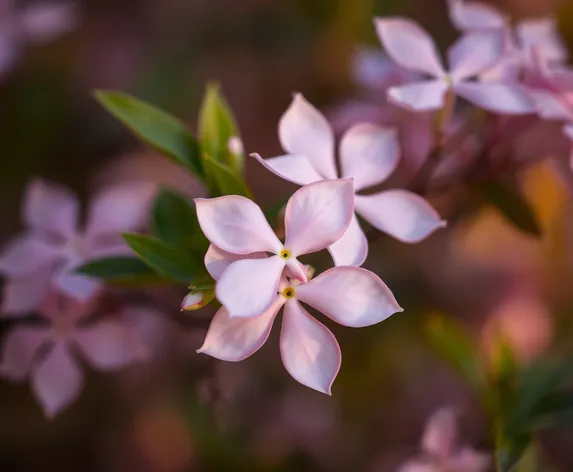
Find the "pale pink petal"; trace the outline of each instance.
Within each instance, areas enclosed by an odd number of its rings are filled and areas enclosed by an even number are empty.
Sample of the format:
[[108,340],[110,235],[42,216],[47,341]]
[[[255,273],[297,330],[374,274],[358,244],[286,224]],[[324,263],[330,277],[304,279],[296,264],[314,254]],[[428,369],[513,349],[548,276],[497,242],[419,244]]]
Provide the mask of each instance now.
[[60,35],[68,32],[77,27],[79,12],[77,6],[73,2],[65,3],[54,3],[36,4],[28,6],[21,14],[21,24],[22,32],[28,41],[41,42],[51,41]]
[[439,465],[432,464],[431,462],[427,462],[420,460],[411,460],[406,463],[399,468],[396,472],[443,472]]
[[397,130],[392,128],[383,128],[370,123],[360,123],[349,129],[342,138],[340,145],[340,156],[343,178],[354,178],[354,187],[355,191],[378,184],[386,180],[396,167],[398,163],[400,155]]
[[94,368],[105,371],[117,370],[139,361],[144,360],[148,357],[148,352],[135,331],[130,331],[127,325],[118,321],[106,320],[93,325],[79,328],[73,334],[72,339],[88,361]]
[[346,266],[332,268],[296,288],[296,295],[297,299],[306,303],[340,324],[351,327],[364,327],[379,323],[395,313],[403,311],[390,290],[378,276],[364,268]]
[[563,131],[566,136],[570,139],[573,140],[573,124],[568,124],[564,126]]
[[348,228],[342,237],[328,248],[332,256],[334,261],[337,266],[361,266],[366,259],[368,252],[368,241],[354,213],[351,222]]
[[357,195],[355,199],[356,210],[358,214],[379,230],[384,232],[403,242],[410,243],[419,242],[438,229],[447,226],[440,216],[425,199],[418,195],[404,190],[389,190],[377,194],[365,196]]
[[82,302],[86,302],[97,294],[104,287],[103,283],[100,279],[75,273],[75,270],[84,262],[80,257],[69,256],[67,261],[59,268],[55,272],[53,278],[54,286],[58,288],[62,293],[67,295],[75,300]]
[[23,219],[26,225],[31,229],[38,231],[57,235],[66,239],[72,238],[76,233],[77,229],[79,206],[79,202],[75,196],[68,190],[56,184],[44,181],[39,179],[34,179],[27,187],[24,199],[23,208]]
[[221,360],[235,362],[243,360],[255,353],[268,339],[275,317],[285,301],[285,297],[277,296],[275,301],[268,310],[257,316],[249,318],[234,318],[229,316],[225,308],[219,309],[211,323],[204,342],[198,353],[204,353]]
[[530,97],[524,89],[517,85],[511,85],[491,83],[464,82],[455,84],[454,88],[457,94],[477,106],[491,112],[514,115],[527,114],[534,113],[535,109]]
[[518,23],[516,27],[516,33],[520,44],[524,51],[530,56],[533,54],[533,48],[545,60],[549,62],[565,62],[568,58],[568,51],[565,43],[558,30],[556,18],[552,17],[524,20]]
[[250,155],[258,160],[265,168],[280,177],[299,185],[305,185],[317,181],[323,180],[323,178],[314,168],[306,157],[301,155],[289,154],[277,157],[267,159],[263,159],[259,154],[254,153]]
[[341,363],[341,352],[335,337],[324,325],[316,320],[295,300],[288,300],[285,305],[281,330],[280,343],[281,358],[286,369],[293,378],[302,384],[317,391],[330,395],[332,385],[338,373]]
[[286,262],[277,255],[266,259],[246,259],[237,261],[231,264],[221,276],[216,286],[216,297],[227,310],[231,317],[250,317],[259,315],[269,308],[276,298],[280,278]]
[[492,463],[491,457],[487,454],[478,452],[470,448],[466,447],[455,453],[447,462],[448,469],[458,472],[485,472],[489,471]]
[[396,18],[375,18],[374,21],[377,33],[386,52],[395,62],[404,68],[428,74],[435,77],[443,77],[445,74],[439,55],[434,42],[430,35],[417,24],[409,19],[394,17]]
[[535,107],[537,114],[542,118],[548,120],[573,120],[573,109],[569,103],[556,93],[549,90],[535,89],[531,89],[529,93]]
[[35,273],[23,278],[16,278],[7,280],[3,289],[3,299],[1,311],[2,315],[7,316],[21,316],[30,314],[40,307],[48,292],[53,271],[53,267],[49,266],[38,270]]
[[455,412],[449,408],[442,408],[432,415],[428,421],[421,442],[422,448],[425,452],[443,460],[449,458],[453,452],[457,438],[457,429]]
[[8,332],[3,342],[0,364],[0,375],[15,381],[20,381],[25,379],[29,373],[35,359],[43,345],[50,341],[50,337],[48,329],[40,327],[18,327]]
[[117,187],[104,190],[94,198],[89,210],[89,217],[86,227],[86,236],[91,241],[102,236],[139,230],[145,224],[148,218],[148,212],[151,201],[156,189],[155,185],[148,183],[127,183]]
[[482,2],[477,1],[455,0],[448,0],[450,17],[453,24],[460,30],[465,31],[488,30],[498,30],[506,27],[506,18],[501,12],[492,6]]
[[257,259],[266,258],[267,256],[264,252],[260,252],[244,255],[233,254],[222,250],[211,244],[206,253],[204,261],[207,270],[213,279],[218,280],[222,274],[229,266],[229,265],[238,260],[245,259]]
[[387,97],[390,102],[401,107],[418,112],[437,110],[443,108],[445,101],[445,96],[450,86],[445,80],[440,79],[436,80],[430,80],[422,82],[412,83],[405,85],[388,88]]
[[285,247],[291,251],[292,256],[296,257],[302,254],[311,253],[324,249],[342,237],[349,225],[354,211],[354,194],[353,183],[351,179],[341,179],[317,182],[304,186],[292,195],[287,204],[285,214],[285,226],[286,236]]
[[83,387],[84,381],[83,376],[76,362],[72,357],[68,347],[65,343],[60,342],[56,344],[46,357],[35,366],[32,372],[32,389],[34,394],[42,406],[45,414],[49,419],[53,418],[60,412],[74,401]]
[[483,72],[494,65],[502,59],[505,51],[505,41],[503,35],[497,32],[489,33],[472,33],[462,36],[448,51],[450,71],[453,80],[456,81],[467,79],[475,76]]
[[480,73],[478,77],[479,82],[506,83],[510,84],[519,82],[519,78],[522,65],[522,60],[518,53],[510,51],[499,61],[495,65]]
[[334,133],[326,118],[300,94],[296,93],[289,107],[279,121],[279,137],[282,146],[286,153],[305,156],[316,171],[325,179],[335,179],[337,176],[334,158]]
[[11,32],[0,31],[0,79],[2,79],[12,68],[16,62],[21,52],[21,46],[18,45],[18,41]]
[[259,206],[247,198],[233,195],[209,199],[195,199],[198,219],[204,233],[211,243],[225,251],[237,254],[247,254],[260,251],[264,251],[278,253],[282,249],[282,245],[272,230]]
[[64,250],[63,246],[51,244],[39,237],[32,235],[25,235],[15,239],[9,243],[0,255],[0,272],[6,276],[15,278],[31,275],[39,269],[48,265],[51,265],[64,255]]

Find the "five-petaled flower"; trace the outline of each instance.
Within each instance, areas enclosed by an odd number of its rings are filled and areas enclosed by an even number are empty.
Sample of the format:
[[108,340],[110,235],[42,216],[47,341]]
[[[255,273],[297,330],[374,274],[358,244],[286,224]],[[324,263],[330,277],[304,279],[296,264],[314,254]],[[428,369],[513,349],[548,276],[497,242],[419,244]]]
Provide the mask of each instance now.
[[456,416],[453,410],[448,408],[442,408],[432,415],[428,422],[422,438],[421,445],[424,456],[407,462],[399,468],[397,472],[484,472],[489,470],[491,460],[488,455],[476,451],[468,447],[459,448],[456,444],[457,436]]
[[125,253],[130,251],[121,238],[120,233],[138,229],[145,220],[148,204],[154,191],[154,185],[135,183],[112,188],[102,192],[92,201],[87,222],[83,231],[79,226],[79,201],[72,193],[58,185],[35,179],[28,186],[23,204],[22,217],[27,229],[26,233],[10,242],[0,257],[0,272],[9,279],[4,290],[3,314],[25,314],[37,308],[45,297],[50,284],[66,294],[80,301],[89,300],[103,285],[99,279],[87,277],[73,273],[74,269],[91,259]]
[[96,370],[107,371],[118,370],[130,364],[147,358],[147,351],[140,339],[126,324],[115,320],[89,320],[92,306],[90,303],[80,303],[60,296],[52,291],[42,307],[41,316],[47,323],[40,325],[21,325],[9,331],[4,342],[0,367],[0,375],[15,381],[22,381],[30,377],[33,393],[41,404],[47,417],[52,418],[69,405],[77,396],[83,387],[84,379],[75,354],[76,349]]
[[293,194],[286,206],[285,217],[286,237],[283,245],[271,228],[259,206],[249,199],[238,196],[227,196],[210,199],[195,199],[198,219],[204,233],[211,243],[223,250],[238,255],[246,255],[259,252],[272,253],[272,257],[260,259],[244,259],[236,261],[222,275],[216,286],[216,296],[233,317],[247,317],[257,315],[272,307],[283,270],[287,267],[289,276],[305,282],[307,278],[305,266],[298,261],[297,256],[320,251],[341,238],[351,221],[354,209],[352,179],[341,179],[317,182],[303,187]]
[[503,34],[495,31],[469,33],[461,37],[448,51],[450,70],[446,71],[443,66],[434,42],[428,33],[415,23],[405,18],[393,17],[375,19],[375,24],[378,35],[388,55],[402,67],[429,75],[430,79],[390,88],[387,97],[396,104],[418,111],[438,110],[445,106],[447,93],[460,96],[477,106],[492,112],[507,114],[528,114],[533,112],[532,104],[526,91],[518,84],[471,81],[476,77],[490,69],[503,58],[505,51],[505,39]]
[[[334,133],[326,118],[300,94],[296,94],[290,106],[281,119],[279,125],[279,136],[283,147],[289,154],[264,160],[257,154],[252,155],[274,174],[300,185],[337,177],[334,145]],[[420,241],[445,224],[434,209],[420,196],[405,190],[389,190],[367,195],[354,194],[355,211],[376,228],[387,233],[401,241],[411,243]],[[354,190],[357,192],[384,182],[397,166],[400,152],[396,132],[392,129],[382,128],[370,123],[360,123],[349,129],[342,138],[340,144],[340,158],[342,177],[354,179]],[[336,265],[362,265],[366,258],[368,250],[367,240],[354,214],[350,225],[343,237],[329,247]]]
[[[338,323],[351,327],[365,327],[381,322],[393,314],[402,311],[389,288],[374,273],[362,268],[345,266],[330,269],[313,279],[304,282],[288,276],[282,276],[269,308],[252,317],[231,317],[227,308],[221,308],[214,317],[203,345],[198,351],[226,361],[241,361],[256,352],[267,340],[278,312],[284,306],[280,340],[281,358],[286,369],[292,377],[304,385],[329,395],[332,384],[340,368],[341,362],[340,348],[334,336],[326,327],[307,312],[300,302],[304,302]],[[214,278],[220,281],[241,256],[226,253],[212,245],[206,255],[205,262],[207,269]],[[264,253],[247,255],[249,261],[264,261],[269,259]]]

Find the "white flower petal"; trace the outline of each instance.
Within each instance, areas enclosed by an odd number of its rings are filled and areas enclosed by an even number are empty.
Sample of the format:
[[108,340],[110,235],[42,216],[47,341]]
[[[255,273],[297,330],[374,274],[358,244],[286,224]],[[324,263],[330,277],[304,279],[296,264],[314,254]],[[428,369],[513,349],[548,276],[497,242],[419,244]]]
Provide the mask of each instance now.
[[511,115],[530,114],[535,112],[535,108],[532,100],[526,91],[518,85],[488,83],[466,82],[462,82],[454,85],[454,89],[457,94],[477,106],[491,112]]
[[205,235],[211,243],[225,251],[237,254],[247,254],[262,251],[278,253],[282,249],[282,245],[272,230],[259,206],[247,198],[234,195],[208,199],[195,199],[199,223]]
[[32,275],[40,268],[53,264],[64,255],[64,247],[59,245],[51,244],[40,238],[34,235],[24,235],[16,238],[7,245],[0,256],[0,272],[6,276],[15,278]]
[[341,363],[341,352],[335,337],[324,325],[316,320],[295,300],[289,300],[285,305],[281,331],[280,344],[281,358],[286,369],[293,378],[302,384],[317,391],[330,395],[332,385],[338,373]]
[[569,56],[567,47],[561,35],[558,30],[556,18],[552,17],[547,17],[525,20],[523,20],[516,25],[516,34],[521,47],[530,58],[535,48],[535,54],[539,54],[545,61],[557,63],[566,62]]
[[457,436],[456,416],[453,410],[449,408],[442,408],[432,415],[428,421],[422,439],[422,449],[427,453],[443,460],[447,459],[453,453]]
[[412,243],[421,241],[437,229],[444,227],[446,224],[426,200],[418,195],[404,190],[390,190],[373,195],[363,196],[359,195],[355,196],[356,212],[376,228],[403,242]]
[[146,359],[148,353],[136,333],[129,330],[126,324],[116,321],[105,320],[93,325],[79,328],[73,333],[73,340],[86,358],[94,368],[104,371],[118,370],[132,363]]
[[53,267],[49,266],[38,270],[35,273],[23,278],[8,279],[4,285],[3,292],[1,313],[6,316],[19,316],[28,315],[40,307],[48,292],[53,271]]
[[297,299],[303,301],[335,321],[345,326],[354,327],[363,327],[376,324],[386,319],[393,314],[402,310],[391,291],[377,275],[363,268],[346,266],[329,269],[310,281],[297,287],[296,292]]
[[213,279],[218,280],[225,270],[235,261],[243,259],[257,259],[266,258],[267,256],[264,252],[260,252],[244,255],[240,255],[234,254],[224,251],[212,244],[211,243],[206,253],[204,261],[207,270]]
[[0,374],[3,376],[12,380],[20,381],[25,379],[32,368],[33,362],[43,345],[51,340],[48,329],[39,327],[18,327],[8,332],[3,342],[0,366]]
[[443,77],[445,74],[437,49],[433,40],[429,34],[413,21],[403,18],[396,17],[392,18],[375,18],[374,21],[377,33],[386,52],[395,62],[404,68],[428,74],[434,77]]
[[506,27],[506,20],[503,14],[494,7],[482,2],[463,0],[448,0],[449,10],[451,21],[458,29],[463,31],[492,30],[498,30]]
[[285,222],[286,236],[285,247],[290,250],[294,257],[324,249],[342,237],[349,225],[354,211],[354,192],[352,179],[339,179],[316,182],[303,187],[293,194],[287,204],[285,214]]
[[255,353],[266,341],[270,334],[275,317],[285,301],[284,297],[278,295],[275,301],[268,310],[257,316],[249,318],[234,318],[229,316],[225,308],[221,308],[216,314],[211,323],[202,347],[196,352],[204,353],[221,360],[235,362],[243,360]]
[[269,308],[276,298],[280,278],[286,262],[277,255],[266,259],[246,259],[237,261],[231,264],[220,277],[216,287],[217,298],[226,309],[231,317],[250,317],[259,315]]
[[263,159],[259,154],[254,153],[250,155],[261,163],[267,170],[284,179],[299,185],[305,185],[317,181],[323,180],[323,178],[313,167],[305,156],[293,154],[289,154],[277,157],[267,159]]
[[467,79],[478,75],[494,65],[502,59],[505,51],[505,40],[502,34],[497,32],[489,33],[473,33],[462,36],[448,51],[450,70],[453,79],[456,81]]
[[334,261],[337,266],[361,266],[364,262],[368,254],[368,241],[354,213],[351,222],[348,228],[342,237],[328,248],[332,256]]
[[42,406],[45,414],[49,419],[53,418],[62,410],[75,400],[84,384],[83,376],[75,360],[72,358],[67,345],[60,342],[55,345],[41,362],[38,363],[32,372],[32,389],[34,394]]
[[387,97],[390,102],[398,106],[411,110],[419,112],[437,110],[443,108],[446,94],[450,86],[445,80],[437,79],[407,84],[402,86],[390,87],[387,92]]
[[397,130],[392,128],[383,128],[370,123],[360,123],[349,129],[342,138],[340,145],[340,155],[343,178],[353,178],[355,191],[378,184],[386,180],[396,167],[399,161],[400,154]]
[[279,121],[279,137],[282,146],[286,153],[305,156],[316,171],[325,179],[335,179],[337,176],[334,158],[334,133],[326,118],[300,94],[296,93],[289,107]]

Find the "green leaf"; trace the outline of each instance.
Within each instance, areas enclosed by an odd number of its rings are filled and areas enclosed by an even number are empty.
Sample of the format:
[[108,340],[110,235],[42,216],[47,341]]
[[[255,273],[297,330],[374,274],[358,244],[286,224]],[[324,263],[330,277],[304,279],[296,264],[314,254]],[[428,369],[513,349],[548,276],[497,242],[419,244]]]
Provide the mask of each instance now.
[[101,105],[146,143],[164,155],[193,173],[200,178],[204,178],[199,148],[196,140],[183,124],[177,119],[163,111],[147,103],[122,92],[99,90],[95,92],[95,97]]
[[204,166],[207,174],[213,177],[215,184],[218,190],[214,196],[229,195],[239,195],[252,198],[252,193],[243,178],[235,173],[231,168],[222,163],[215,160],[210,156],[204,153]]
[[496,181],[491,181],[479,187],[481,197],[500,211],[502,215],[510,221],[515,226],[526,233],[536,237],[541,237],[542,233],[541,227],[533,209],[523,196],[516,185],[511,183]]
[[531,412],[529,425],[536,428],[553,426],[563,424],[570,426],[573,425],[573,392],[569,391],[565,392],[553,392],[548,394],[543,398],[540,401],[533,412]]
[[526,450],[531,442],[531,437],[528,435],[524,435],[512,437],[508,437],[502,432],[497,433],[495,453],[497,472],[514,472],[522,459]]
[[244,157],[242,151],[239,153],[234,153],[229,150],[229,142],[230,138],[235,137],[239,138],[240,134],[234,117],[230,108],[220,92],[218,84],[210,84],[207,85],[201,108],[199,115],[198,134],[199,141],[202,151],[212,157],[213,159],[226,165],[238,175],[242,175],[244,164]]
[[109,283],[114,284],[135,286],[142,285],[166,283],[166,279],[159,275],[151,268],[139,259],[135,257],[121,256],[104,258],[91,261],[77,268],[75,272],[81,274],[99,278]]
[[452,321],[440,316],[433,316],[427,325],[426,332],[429,342],[434,349],[444,360],[461,374],[464,378],[478,393],[482,393],[486,383],[485,374],[485,370],[480,361],[481,356],[476,345],[471,338],[462,328]]
[[154,235],[165,242],[175,246],[181,246],[193,251],[204,254],[208,248],[209,242],[203,234],[198,221],[196,211],[194,205],[183,195],[170,189],[162,189],[156,199],[152,213],[152,226]]
[[195,280],[205,276],[205,272],[202,259],[193,257],[190,252],[170,245],[154,237],[140,234],[122,234],[123,238],[139,257],[149,266],[161,274],[174,280],[188,284]]

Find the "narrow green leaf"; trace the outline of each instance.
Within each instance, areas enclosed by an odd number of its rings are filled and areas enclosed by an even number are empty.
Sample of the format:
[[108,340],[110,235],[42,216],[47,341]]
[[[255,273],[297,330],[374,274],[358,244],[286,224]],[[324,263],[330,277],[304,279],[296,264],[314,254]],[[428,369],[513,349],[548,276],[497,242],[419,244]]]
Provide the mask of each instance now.
[[524,232],[536,237],[541,237],[542,233],[541,227],[533,209],[523,196],[515,184],[497,181],[491,181],[479,187],[482,198],[499,210],[503,216],[509,220],[512,224]]
[[531,442],[531,438],[529,435],[525,435],[508,438],[504,433],[499,432],[496,439],[496,446],[495,453],[497,472],[514,472],[521,461],[527,448]]
[[108,283],[122,285],[128,285],[133,286],[165,283],[166,279],[161,276],[138,258],[126,256],[118,256],[99,259],[91,261],[77,268],[75,272],[81,274],[99,278]]
[[181,246],[193,251],[204,254],[208,248],[209,242],[203,234],[198,222],[195,206],[183,195],[175,191],[163,188],[156,198],[152,214],[152,223],[153,233],[160,239],[174,246]]
[[207,85],[201,108],[199,115],[198,130],[198,137],[202,151],[209,155],[215,160],[224,164],[234,171],[237,174],[242,175],[244,164],[244,157],[242,151],[238,153],[232,152],[229,148],[229,140],[233,137],[240,137],[238,126],[230,108],[220,92],[219,85],[211,83]]
[[434,350],[447,362],[462,375],[467,382],[479,393],[482,393],[485,386],[485,370],[480,361],[481,356],[475,344],[471,338],[462,328],[452,321],[440,316],[433,316],[427,325],[426,332],[429,341]]
[[207,174],[213,177],[217,190],[216,196],[227,195],[239,195],[252,198],[252,193],[243,178],[235,173],[231,168],[222,163],[215,160],[207,154],[203,154],[204,158],[204,166]]
[[122,92],[99,90],[95,92],[95,97],[101,105],[139,137],[143,141],[164,155],[193,173],[200,178],[204,178],[199,148],[196,140],[182,122],[163,111],[147,103]]
[[569,391],[555,392],[549,393],[543,398],[539,402],[535,409],[530,413],[529,424],[530,427],[541,428],[563,424],[569,426],[573,425],[573,392]]
[[123,238],[139,257],[148,265],[159,273],[174,280],[188,284],[192,281],[205,276],[205,272],[202,259],[195,258],[187,251],[170,245],[154,237],[140,234],[122,234]]

